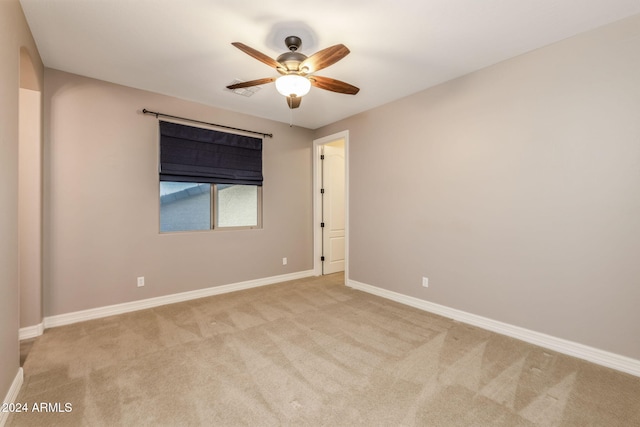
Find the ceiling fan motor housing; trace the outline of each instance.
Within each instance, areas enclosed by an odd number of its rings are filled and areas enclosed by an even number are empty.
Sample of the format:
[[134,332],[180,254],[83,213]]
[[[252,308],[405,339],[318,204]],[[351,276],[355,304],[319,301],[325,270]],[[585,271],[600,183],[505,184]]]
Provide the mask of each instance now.
[[296,36],[289,36],[285,39],[285,43],[289,51],[282,54],[277,57],[277,62],[283,65],[286,69],[285,73],[292,72],[297,72],[301,71],[299,66],[307,57],[307,56],[296,51],[300,48],[302,42],[300,38]]
[[277,57],[277,62],[285,66],[289,72],[295,72],[299,71],[299,65],[307,58],[304,54],[294,51],[284,53]]

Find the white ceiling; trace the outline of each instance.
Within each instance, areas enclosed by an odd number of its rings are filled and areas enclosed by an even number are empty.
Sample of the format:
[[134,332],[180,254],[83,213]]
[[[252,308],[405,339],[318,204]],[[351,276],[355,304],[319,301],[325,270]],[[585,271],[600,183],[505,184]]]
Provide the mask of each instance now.
[[[640,0],[325,0],[321,1],[225,0],[20,0],[44,64],[48,67],[274,120],[314,129],[512,57],[640,12]],[[240,96],[224,89],[236,79],[244,81],[278,76],[276,71],[232,46],[231,42],[242,42],[274,58],[287,50],[283,41],[287,35],[301,36],[303,43],[300,51],[308,55],[331,45],[343,43],[352,51],[347,57],[316,74],[345,81],[362,89],[354,97],[313,88],[303,99],[300,109],[289,110],[283,97],[277,93],[273,83],[264,85],[251,97]]]

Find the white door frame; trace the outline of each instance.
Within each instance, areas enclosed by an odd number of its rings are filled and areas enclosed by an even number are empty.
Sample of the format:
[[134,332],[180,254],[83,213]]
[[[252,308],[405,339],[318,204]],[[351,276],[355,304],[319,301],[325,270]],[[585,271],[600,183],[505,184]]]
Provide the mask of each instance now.
[[322,273],[322,263],[321,259],[322,249],[322,234],[320,225],[322,216],[321,208],[322,209],[320,188],[321,180],[321,169],[319,152],[322,145],[327,144],[342,139],[344,140],[345,172],[345,277],[345,284],[348,280],[349,276],[349,218],[349,131],[345,130],[313,141],[313,211],[314,249],[313,253],[314,259],[314,275],[319,277]]

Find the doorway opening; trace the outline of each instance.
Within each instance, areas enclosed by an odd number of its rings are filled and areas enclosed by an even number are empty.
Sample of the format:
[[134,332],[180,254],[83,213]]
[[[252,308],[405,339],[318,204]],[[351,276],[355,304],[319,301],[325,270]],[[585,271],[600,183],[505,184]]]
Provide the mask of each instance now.
[[43,212],[43,148],[41,124],[42,120],[42,92],[37,73],[27,48],[21,48],[20,53],[19,115],[18,149],[18,226],[20,305],[20,322],[19,339],[24,340],[41,335],[43,331]]
[[313,151],[314,181],[313,185],[314,203],[314,274],[318,276],[344,271],[345,281],[348,280],[348,234],[349,230],[348,223],[349,179],[348,168],[348,130],[319,139],[314,140]]

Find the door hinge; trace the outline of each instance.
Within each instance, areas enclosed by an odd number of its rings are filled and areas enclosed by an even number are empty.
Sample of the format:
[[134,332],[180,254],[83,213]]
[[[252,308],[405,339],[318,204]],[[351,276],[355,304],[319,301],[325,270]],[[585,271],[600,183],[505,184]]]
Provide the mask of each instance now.
[[321,154],[320,159],[323,160],[324,160],[325,157],[324,154]]
[[323,228],[325,227],[325,223],[323,222],[322,221],[320,225],[322,229]]
[[325,257],[323,256],[321,256],[321,261],[325,261]]
[[323,187],[320,191],[321,194],[324,194],[325,193],[325,189]]

